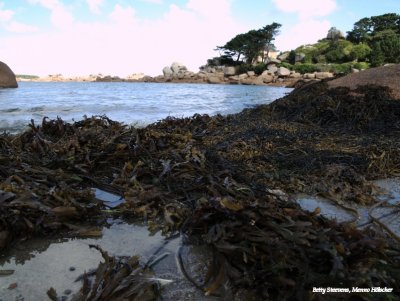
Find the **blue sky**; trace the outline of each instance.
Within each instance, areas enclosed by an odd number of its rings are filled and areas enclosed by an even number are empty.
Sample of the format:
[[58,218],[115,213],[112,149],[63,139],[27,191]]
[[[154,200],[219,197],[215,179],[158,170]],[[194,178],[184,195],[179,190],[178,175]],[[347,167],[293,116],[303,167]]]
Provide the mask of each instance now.
[[355,22],[362,18],[389,13],[400,13],[400,0],[200,0],[7,0],[0,0],[0,60],[5,62],[17,73],[45,75],[59,73],[66,75],[86,75],[99,73],[123,76],[141,72],[151,75],[160,74],[163,67],[175,61],[182,62],[195,72],[209,58],[218,54],[213,50],[216,46],[221,45],[237,34],[275,22],[282,24],[281,32],[278,36],[275,43],[279,50],[289,50],[303,44],[312,43],[325,36],[330,27],[334,26],[345,32],[351,30]]

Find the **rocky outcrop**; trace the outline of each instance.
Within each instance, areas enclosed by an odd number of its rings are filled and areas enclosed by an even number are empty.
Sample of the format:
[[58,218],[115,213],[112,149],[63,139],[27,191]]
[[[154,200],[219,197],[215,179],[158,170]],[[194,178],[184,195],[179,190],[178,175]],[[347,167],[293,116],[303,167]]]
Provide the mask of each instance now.
[[0,62],[0,88],[16,88],[19,86],[18,85],[15,74],[14,73],[9,67],[9,66],[2,62]]
[[277,75],[280,77],[286,77],[290,75],[290,70],[284,67],[279,67],[277,71]]
[[227,76],[232,76],[236,75],[236,68],[231,66],[227,66],[229,67],[224,67],[223,72],[224,70],[224,75]]

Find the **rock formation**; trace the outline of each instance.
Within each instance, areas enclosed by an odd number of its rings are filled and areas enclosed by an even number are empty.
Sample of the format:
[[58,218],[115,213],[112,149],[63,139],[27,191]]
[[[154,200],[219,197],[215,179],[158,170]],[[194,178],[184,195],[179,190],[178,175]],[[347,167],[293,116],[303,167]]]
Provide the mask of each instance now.
[[0,62],[0,88],[17,88],[18,86],[14,72],[9,68],[9,66],[2,62]]

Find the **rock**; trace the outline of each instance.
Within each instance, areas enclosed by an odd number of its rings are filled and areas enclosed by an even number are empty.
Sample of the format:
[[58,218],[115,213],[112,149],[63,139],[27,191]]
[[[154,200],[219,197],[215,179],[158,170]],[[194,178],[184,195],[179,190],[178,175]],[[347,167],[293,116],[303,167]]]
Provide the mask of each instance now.
[[292,78],[301,78],[302,76],[300,73],[294,72],[292,73],[291,73],[289,77]]
[[240,83],[244,85],[255,85],[254,80],[249,78],[246,78],[240,81]]
[[303,53],[296,53],[295,60],[295,62],[299,62],[303,61],[306,55]]
[[0,62],[0,88],[17,88],[18,86],[14,72],[9,68],[9,66],[2,62]]
[[268,60],[266,64],[268,65],[271,64],[277,64],[281,63],[281,60],[273,58],[268,58]]
[[238,76],[240,81],[241,80],[248,78],[248,75],[246,73],[242,73],[244,74],[241,74]]
[[288,58],[289,54],[289,52],[285,52],[281,54],[280,54],[277,58],[282,61],[286,60]]
[[278,71],[278,67],[276,67],[273,63],[272,65],[268,65],[267,70],[272,74],[276,73]]
[[164,76],[164,77],[168,77],[172,75],[173,73],[170,67],[166,66],[167,67],[164,67],[162,71]]
[[205,68],[205,72],[210,73],[216,73],[216,68],[208,66]]
[[315,77],[318,79],[322,79],[335,77],[334,76],[332,73],[328,72],[315,72]]
[[351,71],[351,73],[356,73],[360,72],[360,70],[355,68],[352,68]]
[[343,32],[342,32],[335,27],[331,27],[327,34],[326,39],[331,40],[333,40],[344,39],[344,35]]
[[304,75],[303,73],[303,78],[306,79],[315,79],[316,77],[315,78],[315,73],[305,73]]
[[251,77],[255,76],[255,72],[253,71],[248,71],[247,74],[250,78]]
[[145,78],[145,74],[143,73],[135,73],[130,75],[126,78],[129,80],[139,80],[143,78],[144,76]]
[[187,67],[184,65],[180,63],[176,62],[174,62],[173,64],[172,62],[171,69],[174,74],[178,74],[181,71],[187,71]]
[[223,79],[220,77],[216,75],[209,75],[207,78],[207,82],[211,84],[219,84],[223,83]]
[[223,71],[225,76],[232,76],[236,75],[236,71],[235,67],[224,67]]
[[258,79],[264,81],[262,82],[267,84],[273,82],[274,77],[273,76],[269,74],[264,71],[263,74],[258,77]]
[[284,67],[279,67],[277,71],[277,75],[281,77],[285,77],[290,75],[290,70]]

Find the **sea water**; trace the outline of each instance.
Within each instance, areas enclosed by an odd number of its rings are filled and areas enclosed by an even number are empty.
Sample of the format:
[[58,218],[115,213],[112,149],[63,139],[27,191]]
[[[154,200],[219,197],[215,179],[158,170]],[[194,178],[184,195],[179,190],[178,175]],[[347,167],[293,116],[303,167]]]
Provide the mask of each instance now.
[[143,126],[168,117],[189,117],[197,113],[212,115],[220,114],[225,115],[239,112],[246,108],[253,107],[259,104],[266,104],[289,93],[292,89],[279,87],[261,86],[231,85],[182,84],[168,83],[163,84],[155,83],[132,83],[70,82],[20,82],[18,89],[0,89],[0,133],[5,131],[13,133],[24,130],[32,119],[39,125],[44,117],[52,119],[59,117],[68,122],[81,120],[84,116],[105,115],[111,119],[130,125]]

